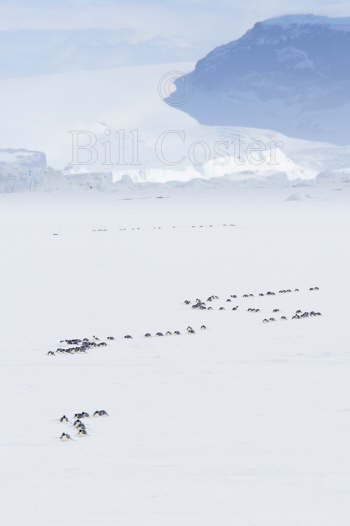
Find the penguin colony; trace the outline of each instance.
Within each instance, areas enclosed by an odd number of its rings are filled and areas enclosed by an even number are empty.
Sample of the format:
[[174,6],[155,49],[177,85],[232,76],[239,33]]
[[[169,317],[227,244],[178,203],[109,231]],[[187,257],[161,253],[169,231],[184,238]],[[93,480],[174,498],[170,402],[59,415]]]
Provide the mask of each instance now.
[[[265,292],[237,294],[231,294],[220,301],[225,303],[217,305],[221,298],[217,295],[211,295],[204,300],[198,297],[195,300],[185,299],[184,304],[192,309],[203,311],[215,310],[222,311],[227,310],[236,311],[241,307],[235,303],[240,299],[245,300],[255,298],[272,297],[276,297],[287,294],[298,294],[302,290],[298,288],[287,288],[276,291],[269,290]],[[50,356],[55,356],[59,354],[74,354],[85,353],[93,349],[107,347],[107,345],[115,340],[115,336],[109,336],[103,340],[94,335],[92,338],[72,339],[61,340],[60,343],[63,346],[47,353]],[[276,322],[278,319],[282,321],[308,319],[320,317],[322,313],[314,310],[308,311],[298,309],[288,316],[282,313],[280,307],[274,307],[268,316],[264,317],[261,321],[265,324]],[[76,433],[76,435],[80,437],[89,435],[85,422],[90,418],[90,414],[84,411],[75,414],[70,419],[64,414],[59,420],[60,423],[72,426]],[[183,334],[191,335],[195,335],[196,331],[192,326],[188,326],[184,331],[176,330],[158,331],[154,333],[148,332],[144,333],[144,338],[154,338],[174,336],[177,337]],[[263,310],[259,307],[247,307],[244,312],[255,314],[260,314]],[[108,416],[108,413],[104,410],[97,410],[92,413],[92,418]],[[72,435],[68,432],[63,432],[59,437],[61,441],[67,441],[72,440]],[[321,289],[317,286],[309,287],[308,292],[315,293]],[[133,340],[134,336],[130,334],[125,334],[122,338],[125,340]],[[203,324],[200,327],[200,331],[205,331],[208,327]]]

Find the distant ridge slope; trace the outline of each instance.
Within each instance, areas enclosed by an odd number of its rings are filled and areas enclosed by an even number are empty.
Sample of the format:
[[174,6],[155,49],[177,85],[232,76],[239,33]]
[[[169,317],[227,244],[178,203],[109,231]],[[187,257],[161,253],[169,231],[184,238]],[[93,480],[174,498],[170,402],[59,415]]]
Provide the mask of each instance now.
[[290,15],[258,23],[241,38],[215,49],[196,64],[194,71],[176,80],[176,90],[165,100],[168,104],[186,112],[202,124],[213,125],[238,126],[271,129],[299,138],[345,144],[350,144],[350,127],[348,123],[350,113],[350,18],[332,18],[310,15]]

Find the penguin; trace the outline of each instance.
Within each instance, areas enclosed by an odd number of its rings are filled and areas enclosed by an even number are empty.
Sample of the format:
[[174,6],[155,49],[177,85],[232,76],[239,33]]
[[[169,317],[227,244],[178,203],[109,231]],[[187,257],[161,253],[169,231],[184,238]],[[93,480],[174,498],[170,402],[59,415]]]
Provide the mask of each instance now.
[[85,430],[86,432],[86,427],[82,422],[80,425],[76,426],[76,428],[79,432],[79,430]]
[[81,436],[86,436],[87,434],[87,433],[86,429],[80,428],[78,431],[78,435]]
[[62,433],[60,437],[60,440],[64,441],[71,440],[71,436],[70,435],[66,433]]
[[64,415],[60,418],[59,422],[60,420],[60,423],[68,423],[68,417],[67,419],[66,415]]

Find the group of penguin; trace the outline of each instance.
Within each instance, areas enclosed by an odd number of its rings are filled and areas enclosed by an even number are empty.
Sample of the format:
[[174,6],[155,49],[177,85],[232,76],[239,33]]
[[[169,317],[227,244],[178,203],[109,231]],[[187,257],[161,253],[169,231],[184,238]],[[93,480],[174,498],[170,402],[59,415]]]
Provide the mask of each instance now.
[[[85,353],[94,348],[106,347],[110,342],[115,340],[115,336],[109,336],[106,338],[107,342],[93,335],[92,339],[87,338],[79,339],[71,339],[61,340],[59,344],[64,344],[68,347],[59,347],[54,351],[48,351],[47,356],[53,357],[59,354],[71,354]],[[182,332],[178,330],[173,331],[169,331],[163,332],[159,331],[154,334],[147,332],[144,335],[145,338],[169,336],[173,335],[180,336]],[[183,333],[192,335],[196,334],[196,330],[192,326],[188,326]],[[126,334],[123,339],[132,341],[133,337],[131,334]],[[206,325],[200,325],[200,330],[203,331],[207,329]]]
[[[248,293],[243,294],[240,296],[236,294],[232,294],[224,300],[226,304],[231,303],[240,297],[244,299],[276,296],[278,294],[288,294],[301,292],[299,288],[288,288],[284,289],[281,289],[276,292],[270,290],[266,292],[259,292],[258,294]],[[197,298],[193,301],[187,298],[184,302],[185,305],[189,306],[193,309],[202,310],[214,310],[213,303],[221,298],[216,295],[210,295],[205,301],[200,298]],[[309,312],[298,309],[291,318],[292,320],[318,317],[323,315],[319,312],[313,311]],[[260,313],[262,309],[250,307],[245,310],[251,313]],[[263,323],[275,322],[276,318],[272,316],[271,317],[263,319]],[[313,286],[308,289],[309,292],[315,292],[321,289],[317,286]],[[239,305],[230,306],[231,311],[236,311],[239,309]],[[272,314],[280,313],[280,309],[276,308],[272,310]],[[222,305],[216,308],[217,310],[222,311],[227,309]],[[287,316],[281,315],[280,319],[284,321],[288,320]]]
[[[207,303],[211,303],[215,301],[220,299],[220,297],[216,295],[211,295],[205,300],[200,299],[202,298],[197,298],[193,301],[189,299],[184,300],[184,304],[191,307],[192,309],[205,310],[214,310],[214,307],[211,305],[207,305]],[[265,292],[259,292],[258,294],[248,293],[243,294],[240,296],[236,294],[232,294],[224,300],[227,303],[231,303],[240,297],[247,299],[257,297],[269,297],[278,295],[273,291],[269,291]],[[280,289],[277,294],[287,294],[300,292],[300,288],[296,288],[292,289]],[[309,287],[309,291],[318,291],[320,290],[318,286],[313,287]],[[231,310],[236,311],[240,307],[236,304]],[[224,306],[220,306],[217,310],[226,310]],[[259,309],[251,309],[250,312],[259,312]]]
[[[85,411],[74,413],[73,423],[72,424],[76,430],[78,436],[88,436],[86,425],[82,421],[82,420],[90,417],[90,414]],[[103,410],[97,410],[93,412],[93,417],[103,417],[108,416],[107,411]],[[64,432],[59,437],[61,441],[65,441],[72,440],[72,436],[68,433]],[[67,424],[71,422],[66,415],[63,415],[59,420],[60,423]]]
[[[304,312],[300,309],[299,308],[291,318],[291,320],[312,318],[322,316],[322,312],[310,311],[311,312],[306,311]],[[275,322],[277,318],[271,317],[269,318],[264,318],[263,323]],[[289,319],[285,316],[281,316],[280,319],[286,321]],[[279,309],[274,309],[273,313],[274,312],[279,312]]]
[[[94,335],[91,339],[87,338],[79,339],[70,339],[62,340],[58,343],[67,345],[64,347],[60,347],[56,348],[56,351],[48,351],[47,356],[54,356],[57,354],[72,354],[85,353],[89,350],[93,348],[107,347],[107,342],[102,340]],[[113,336],[109,336],[106,338],[109,343],[115,339]]]

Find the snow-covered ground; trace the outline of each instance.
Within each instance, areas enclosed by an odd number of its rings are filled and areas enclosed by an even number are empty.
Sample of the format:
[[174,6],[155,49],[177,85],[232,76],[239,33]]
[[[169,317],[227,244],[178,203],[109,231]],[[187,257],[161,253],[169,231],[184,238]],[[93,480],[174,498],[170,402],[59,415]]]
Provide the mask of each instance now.
[[[1,369],[2,429],[0,441],[1,467],[1,515],[4,524],[66,525],[220,526],[346,526],[349,521],[350,456],[350,366],[348,342],[349,251],[347,238],[350,225],[349,190],[329,187],[328,192],[311,189],[313,199],[289,200],[285,189],[223,193],[177,194],[166,199],[146,198],[124,199],[118,194],[4,194],[0,196],[1,284]],[[115,336],[113,343],[85,354],[46,356],[65,338],[93,337]],[[110,416],[86,420],[89,437],[78,438],[71,425],[57,422],[62,415],[105,408]],[[184,305],[184,299],[205,298],[214,293],[220,296],[213,311],[199,311]],[[324,316],[313,319],[279,321],[280,314],[289,317],[298,309],[320,311]],[[143,333],[180,329],[183,335],[145,338]],[[259,297],[258,292],[299,287],[300,292]],[[262,324],[275,307],[280,309],[275,323]],[[58,438],[66,430],[74,440],[62,443]],[[234,304],[224,302],[232,293],[239,296]],[[189,324],[197,331],[195,335],[183,334]],[[248,307],[261,308],[259,313],[247,313]],[[255,293],[254,298],[241,298],[244,293]],[[132,334],[133,340],[125,341],[123,335]],[[208,330],[198,330],[204,322]],[[307,290],[318,285],[320,291]]]

